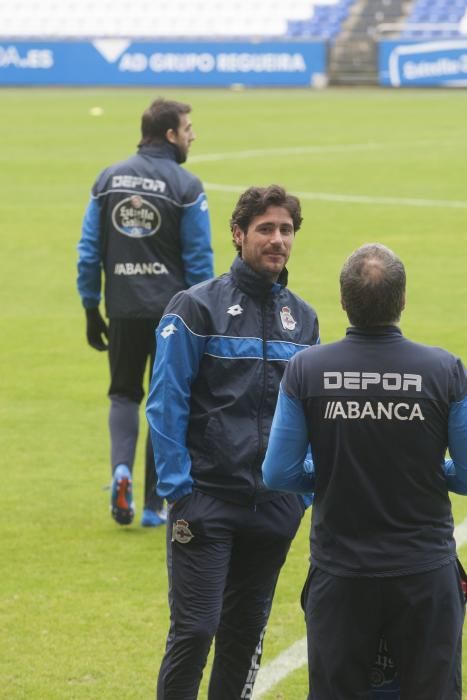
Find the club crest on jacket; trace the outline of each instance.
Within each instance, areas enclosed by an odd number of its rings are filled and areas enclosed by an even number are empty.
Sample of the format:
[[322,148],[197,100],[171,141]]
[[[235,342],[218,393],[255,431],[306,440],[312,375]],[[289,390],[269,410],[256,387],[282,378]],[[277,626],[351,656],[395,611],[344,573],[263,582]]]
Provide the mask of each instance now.
[[294,330],[296,326],[296,322],[292,315],[289,306],[284,306],[280,312],[280,316],[283,328],[287,330]]

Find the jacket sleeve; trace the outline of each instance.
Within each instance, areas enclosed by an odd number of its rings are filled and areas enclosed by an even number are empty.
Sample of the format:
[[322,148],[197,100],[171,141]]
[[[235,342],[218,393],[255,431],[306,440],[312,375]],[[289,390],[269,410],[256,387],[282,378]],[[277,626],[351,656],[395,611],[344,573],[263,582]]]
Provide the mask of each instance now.
[[77,286],[84,308],[95,308],[99,306],[101,295],[101,275],[102,263],[100,247],[100,206],[97,199],[91,198],[84,216],[82,227],[82,234],[78,246],[79,259],[78,260],[78,271]]
[[186,443],[186,438],[190,412],[191,384],[197,375],[205,344],[205,336],[197,334],[190,328],[189,309],[189,301],[185,292],[180,292],[171,302],[156,331],[156,355],[146,409],[146,415],[149,423],[156,465],[158,494],[170,502],[177,500],[192,491],[191,460]]
[[450,404],[448,424],[448,443],[451,459],[446,459],[444,467],[447,484],[449,490],[462,495],[467,495],[467,397],[461,401]]
[[313,463],[307,456],[309,445],[307,425],[301,401],[286,394],[281,384],[268,445],[262,468],[264,481],[267,487],[276,490],[306,494],[310,494],[314,487],[314,478]]
[[205,193],[201,192],[193,202],[184,205],[183,210],[180,229],[182,252],[184,267],[185,281],[188,287],[214,277],[213,258],[213,253],[211,245],[211,233],[207,199]]

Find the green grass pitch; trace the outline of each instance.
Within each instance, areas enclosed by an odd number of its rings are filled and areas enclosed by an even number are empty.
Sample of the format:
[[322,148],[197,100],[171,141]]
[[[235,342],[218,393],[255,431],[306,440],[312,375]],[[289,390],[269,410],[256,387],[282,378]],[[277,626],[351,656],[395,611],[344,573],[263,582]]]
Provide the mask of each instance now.
[[[5,89],[0,94],[0,176],[1,296],[0,319],[0,389],[2,486],[0,516],[2,571],[0,589],[0,696],[8,700],[131,699],[152,698],[167,627],[166,583],[164,531],[117,527],[108,514],[107,359],[85,345],[84,315],[75,288],[76,245],[92,181],[103,167],[132,153],[138,141],[140,113],[158,93],[192,103],[196,140],[187,166],[206,182],[213,224],[217,273],[225,272],[233,257],[228,221],[240,187],[277,182],[302,195],[304,224],[297,236],[290,266],[290,286],[319,310],[323,342],[338,339],[347,325],[339,305],[338,274],[344,258],[363,242],[379,241],[392,247],[405,261],[408,277],[408,300],[401,327],[410,338],[445,347],[467,359],[467,95],[466,91],[306,90],[247,91]],[[265,663],[305,635],[298,597],[307,568],[308,513],[281,576],[265,643]],[[305,700],[307,675],[302,668],[262,697],[266,699]],[[135,495],[141,513],[143,450],[139,448],[135,470]],[[456,525],[467,517],[467,501],[455,496],[453,503]],[[103,115],[90,116],[89,109],[99,106]],[[463,673],[467,698],[467,662]],[[459,553],[467,561],[466,547]]]

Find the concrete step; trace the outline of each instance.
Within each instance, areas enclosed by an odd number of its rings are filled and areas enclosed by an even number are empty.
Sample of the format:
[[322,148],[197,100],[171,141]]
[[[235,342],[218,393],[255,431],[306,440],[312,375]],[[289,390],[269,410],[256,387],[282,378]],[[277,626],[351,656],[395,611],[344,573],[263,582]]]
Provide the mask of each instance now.
[[329,48],[329,82],[334,85],[357,84],[377,84],[378,76],[378,49],[377,40],[378,36],[377,25],[384,23],[394,23],[402,21],[408,13],[415,0],[359,0],[353,5],[339,37]]

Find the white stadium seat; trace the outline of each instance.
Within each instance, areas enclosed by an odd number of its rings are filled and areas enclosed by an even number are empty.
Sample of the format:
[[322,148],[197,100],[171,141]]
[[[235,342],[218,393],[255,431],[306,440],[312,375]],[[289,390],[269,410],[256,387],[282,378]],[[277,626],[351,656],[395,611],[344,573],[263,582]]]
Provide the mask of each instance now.
[[0,35],[14,37],[49,38],[105,37],[172,38],[211,37],[282,36],[287,35],[289,21],[312,20],[315,5],[334,5],[339,0],[295,0],[291,2],[284,0],[130,0],[49,0],[0,0]]

